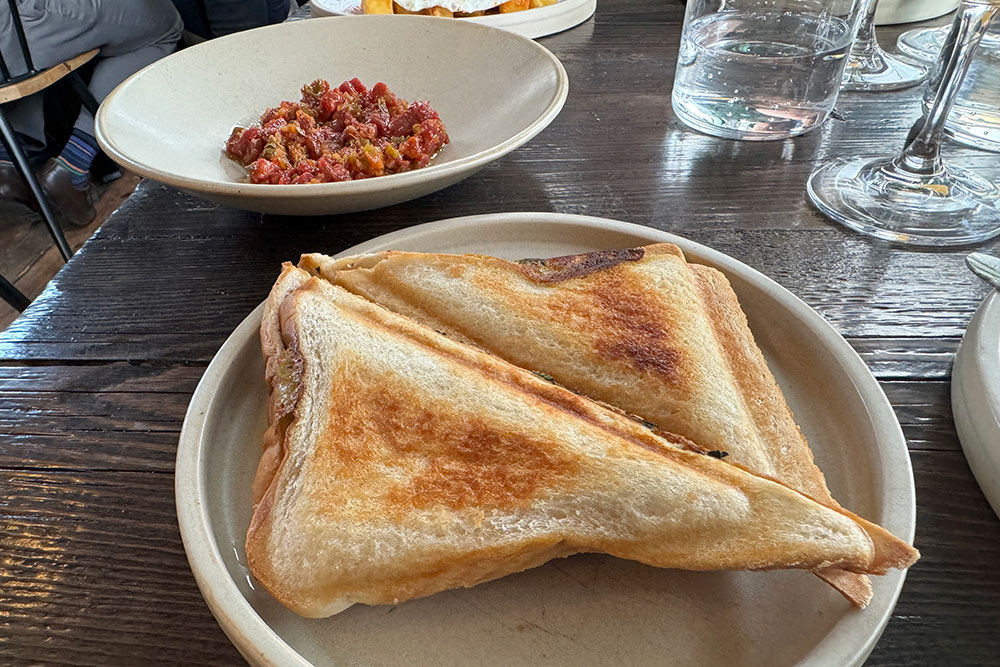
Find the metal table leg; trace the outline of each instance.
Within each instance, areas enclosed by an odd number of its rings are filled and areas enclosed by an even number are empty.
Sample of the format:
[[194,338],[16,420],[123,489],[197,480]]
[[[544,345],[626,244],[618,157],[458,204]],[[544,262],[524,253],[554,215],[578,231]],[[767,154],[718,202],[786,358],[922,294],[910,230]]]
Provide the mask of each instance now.
[[30,303],[29,299],[4,277],[0,274],[0,296],[12,306],[20,312],[26,309]]
[[19,144],[9,123],[2,106],[0,106],[0,136],[18,171],[25,180],[36,199],[41,210],[42,216],[57,247],[65,260],[69,259],[73,254],[59,225],[50,208],[46,198],[31,169],[30,165]]

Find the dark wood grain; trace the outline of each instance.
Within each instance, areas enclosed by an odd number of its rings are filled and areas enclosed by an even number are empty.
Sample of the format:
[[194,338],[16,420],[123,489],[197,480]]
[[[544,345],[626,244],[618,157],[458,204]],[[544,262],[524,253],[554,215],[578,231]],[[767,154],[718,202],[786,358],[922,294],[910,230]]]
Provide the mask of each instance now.
[[950,382],[928,382],[894,381],[880,383],[894,408],[910,450],[959,450],[959,443],[955,431],[950,408]]
[[917,487],[917,533],[915,544],[921,551],[921,559],[910,571],[891,620],[867,664],[897,667],[916,665],[997,665],[997,653],[992,638],[1000,624],[1000,579],[992,573],[1000,559],[1000,523],[976,488],[962,453],[916,452],[911,455]]
[[212,617],[190,573],[176,523],[172,475],[134,472],[38,473],[0,471],[4,510],[0,518],[0,592],[0,664],[72,663],[77,664],[238,664],[240,658]]
[[0,391],[26,392],[42,392],[93,393],[122,392],[140,393],[147,392],[192,394],[205,369],[203,365],[111,362],[98,364],[58,365],[38,364],[29,366],[23,365],[0,365]]
[[[803,187],[812,168],[833,156],[896,151],[919,110],[919,90],[841,96],[837,106],[843,118],[795,140],[770,143],[731,142],[687,131],[671,113],[670,94],[684,5],[674,0],[602,0],[596,16],[577,28],[541,40],[565,63],[572,92],[561,115],[532,142],[449,189],[389,209],[348,215],[293,218],[228,209],[148,181],[117,211],[18,320],[0,335],[0,664],[240,664],[242,660],[219,629],[197,591],[180,543],[173,503],[173,458],[187,403],[209,361],[232,330],[265,296],[282,262],[309,251],[337,252],[373,237],[419,223],[462,215],[531,210],[606,216],[676,233],[731,255],[779,282],[823,315],[848,340],[882,384],[908,441],[917,489],[917,544],[924,556],[909,574],[894,615],[867,664],[874,667],[997,664],[1000,651],[1000,526],[964,461],[951,417],[949,381],[954,354],[965,327],[988,290],[963,269],[965,249],[923,252],[872,242],[831,223],[808,204]],[[1000,180],[997,155],[949,145],[947,157]],[[879,31],[890,45],[903,27]],[[1000,239],[980,248],[1000,251]]]
[[859,354],[876,377],[883,380],[943,380],[950,377],[953,360],[960,338],[865,338],[847,337],[850,343]]

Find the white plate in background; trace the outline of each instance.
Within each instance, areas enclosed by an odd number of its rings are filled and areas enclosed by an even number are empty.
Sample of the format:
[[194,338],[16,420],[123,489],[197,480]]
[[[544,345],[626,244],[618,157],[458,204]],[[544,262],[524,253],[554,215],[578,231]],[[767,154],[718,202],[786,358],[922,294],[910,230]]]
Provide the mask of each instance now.
[[959,6],[959,0],[878,0],[875,17],[876,25],[888,25],[909,23],[923,21],[939,17],[954,11]]
[[[587,20],[595,12],[597,0],[560,0],[552,5],[518,12],[463,18],[456,20],[479,23],[514,32],[532,39],[557,33],[575,26]],[[357,15],[361,13],[360,0],[311,0],[311,13],[314,17],[325,16]]]

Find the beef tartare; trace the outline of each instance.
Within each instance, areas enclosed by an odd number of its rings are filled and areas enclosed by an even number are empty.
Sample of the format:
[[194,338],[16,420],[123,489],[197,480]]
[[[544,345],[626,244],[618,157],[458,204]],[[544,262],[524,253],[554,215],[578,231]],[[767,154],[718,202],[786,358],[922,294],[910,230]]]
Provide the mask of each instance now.
[[226,144],[226,154],[248,169],[252,184],[297,184],[347,181],[408,171],[426,166],[432,158],[449,140],[446,130],[436,111],[426,102],[409,103],[393,94],[386,84],[379,82],[369,90],[356,78],[332,89],[326,80],[318,80],[303,87],[300,102],[283,101],[277,108],[268,109],[261,117],[258,125],[234,128]]

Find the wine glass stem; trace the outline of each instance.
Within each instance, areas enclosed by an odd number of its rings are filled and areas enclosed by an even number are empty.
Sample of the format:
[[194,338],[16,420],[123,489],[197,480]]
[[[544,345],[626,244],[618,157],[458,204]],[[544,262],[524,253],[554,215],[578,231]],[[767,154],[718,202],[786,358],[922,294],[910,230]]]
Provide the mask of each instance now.
[[915,175],[926,176],[941,173],[944,167],[940,157],[940,148],[945,122],[963,82],[977,46],[1000,8],[997,4],[982,4],[963,0],[957,13],[928,85],[928,95],[934,95],[929,109],[925,114],[923,127],[894,163],[896,167]]
[[864,15],[859,26],[855,40],[852,48],[856,53],[867,54],[878,48],[875,35],[875,16],[878,0],[865,0],[867,4]]

